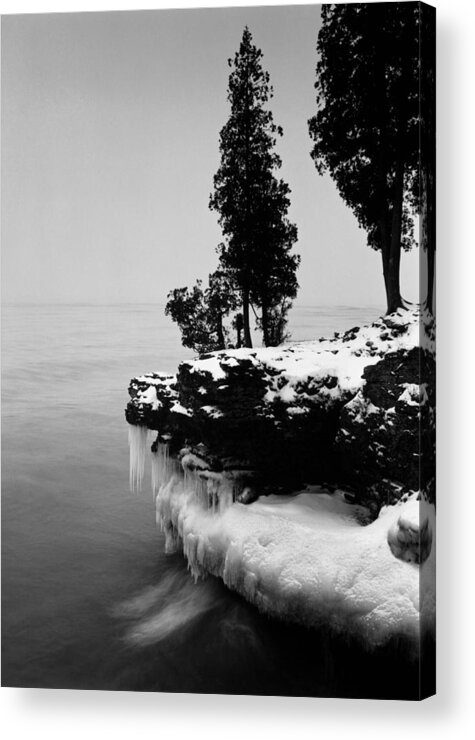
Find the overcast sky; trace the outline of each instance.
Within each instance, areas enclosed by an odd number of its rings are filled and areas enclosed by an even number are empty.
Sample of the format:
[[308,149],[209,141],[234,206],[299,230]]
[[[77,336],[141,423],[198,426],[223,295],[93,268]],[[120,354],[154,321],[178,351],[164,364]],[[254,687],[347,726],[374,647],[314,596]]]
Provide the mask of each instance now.
[[[380,255],[369,249],[352,213],[341,200],[329,176],[319,177],[311,159],[307,120],[315,111],[316,40],[319,27],[320,6],[279,7],[12,16],[2,18],[2,296],[4,302],[164,302],[169,289],[190,284],[215,268],[220,233],[215,214],[207,209],[213,176],[219,164],[218,134],[228,115],[226,93],[229,68],[226,61],[237,50],[245,23],[249,25],[256,44],[262,50],[275,92],[271,105],[276,123],[285,129],[277,148],[283,160],[282,175],[292,189],[290,218],[298,225],[299,239],[295,250],[301,254],[299,304],[385,305]],[[403,260],[402,286],[404,297],[417,301],[417,252]]]

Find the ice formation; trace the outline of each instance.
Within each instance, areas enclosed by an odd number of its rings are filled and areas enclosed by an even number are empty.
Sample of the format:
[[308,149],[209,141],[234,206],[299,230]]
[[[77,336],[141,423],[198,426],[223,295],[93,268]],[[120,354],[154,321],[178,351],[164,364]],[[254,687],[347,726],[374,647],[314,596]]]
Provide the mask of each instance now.
[[365,525],[366,509],[349,503],[341,490],[331,493],[318,486],[309,487],[292,496],[272,495],[245,506],[236,500],[239,483],[233,475],[209,471],[203,461],[185,450],[180,460],[170,458],[165,445],[159,445],[152,466],[153,484],[156,494],[157,521],[165,535],[167,552],[182,549],[195,580],[210,573],[221,578],[228,587],[240,593],[262,611],[277,617],[315,627],[325,624],[338,631],[355,633],[371,645],[383,644],[391,635],[405,635],[416,642],[419,638],[420,614],[424,613],[427,626],[432,624],[435,607],[434,581],[435,545],[432,536],[435,518],[433,506],[418,503],[416,494],[393,506],[384,507],[375,521]]
[[173,463],[170,459],[167,444],[160,444],[152,451],[151,460],[151,484],[154,497],[158,494],[160,487],[167,482]]
[[142,489],[144,475],[146,454],[149,436],[149,431],[145,426],[129,425],[128,433],[129,451],[129,475],[130,489],[133,491],[138,491]]
[[176,485],[180,484],[187,497],[199,510],[214,515],[223,514],[226,510],[235,500],[237,486],[235,477],[231,474],[220,473],[209,470],[205,462],[196,456],[184,450],[180,460],[172,459],[168,453],[167,445],[159,444],[152,463],[152,489],[156,498],[157,523],[165,534],[165,552],[174,552],[183,543],[183,550],[195,578],[205,573],[191,567],[192,558],[188,558],[186,549],[187,541],[182,541],[179,529],[173,520],[169,499],[172,495]]

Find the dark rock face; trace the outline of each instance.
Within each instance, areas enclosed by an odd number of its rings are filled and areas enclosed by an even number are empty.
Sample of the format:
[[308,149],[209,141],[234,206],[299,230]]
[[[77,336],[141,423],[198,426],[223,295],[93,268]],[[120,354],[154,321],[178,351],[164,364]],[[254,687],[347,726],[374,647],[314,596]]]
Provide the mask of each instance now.
[[424,490],[430,501],[435,495],[433,478],[435,463],[434,413],[434,383],[435,363],[432,355],[416,347],[409,351],[389,354],[379,362],[364,369],[363,377],[366,382],[354,398],[341,409],[339,428],[335,440],[335,449],[342,481],[355,488],[361,497],[366,495],[375,500],[376,504],[393,503],[409,490]]
[[[314,482],[324,478],[332,455],[333,443],[338,426],[339,411],[349,395],[343,394],[330,406],[318,402],[318,384],[302,387],[302,399],[309,392],[313,400],[310,406],[298,406],[298,413],[288,414],[288,405],[277,399],[269,405],[264,398],[268,388],[267,377],[262,368],[245,360],[231,367],[223,366],[225,377],[218,381],[208,372],[192,372],[192,367],[186,363],[180,366],[176,379],[157,375],[132,380],[129,390],[132,399],[126,410],[126,418],[129,423],[143,425],[158,431],[160,438],[169,441],[175,453],[185,445],[216,471],[241,469],[252,471],[255,484],[260,492],[292,489],[306,482]],[[156,393],[156,409],[149,403],[143,402],[143,394],[149,392]],[[330,387],[336,384],[336,378],[325,378],[324,383]]]
[[131,379],[128,390],[131,399],[126,408],[125,414],[128,424],[145,426],[153,430],[162,429],[166,424],[171,406],[176,399],[175,384],[175,376],[158,373],[153,373]]
[[394,502],[409,490],[424,490],[430,500],[434,495],[434,357],[430,347],[421,348],[418,334],[419,318],[414,312],[402,312],[379,320],[369,327],[356,328],[329,340],[268,350],[217,352],[180,365],[176,376],[153,374],[132,379],[129,389],[131,398],[126,411],[127,422],[157,430],[157,441],[168,441],[172,455],[187,446],[211,471],[246,470],[246,499],[252,500],[259,495],[296,490],[305,483],[333,484],[353,491],[357,499],[378,509],[382,504]]

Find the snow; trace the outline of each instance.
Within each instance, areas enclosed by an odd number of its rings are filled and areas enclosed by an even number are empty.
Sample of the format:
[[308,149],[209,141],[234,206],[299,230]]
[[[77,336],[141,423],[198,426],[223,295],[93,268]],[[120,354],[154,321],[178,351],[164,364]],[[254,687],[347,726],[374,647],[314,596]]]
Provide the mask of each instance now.
[[392,525],[388,533],[388,544],[393,554],[397,557],[408,562],[418,562],[426,556],[427,552],[432,546],[433,528],[430,522],[430,512],[427,504],[412,500],[405,505],[398,518]]
[[[376,520],[365,526],[367,512],[363,507],[348,503],[343,492],[331,493],[320,487],[309,487],[293,496],[270,496],[246,505],[235,502],[233,482],[229,476],[189,468],[184,456],[181,467],[176,460],[173,469],[165,472],[156,498],[157,520],[166,535],[167,552],[182,548],[195,579],[210,573],[222,578],[227,587],[237,591],[263,611],[277,617],[315,627],[325,624],[339,631],[355,633],[371,645],[383,644],[392,634],[403,635],[418,641],[421,610],[430,622],[434,619],[435,598],[433,590],[435,559],[433,506],[424,505],[424,516],[420,515],[421,505],[415,495],[393,506],[384,507]],[[430,543],[425,552],[426,560],[421,566],[405,556],[422,532]],[[400,550],[395,555],[390,539],[402,533],[398,540]],[[412,537],[410,544],[401,542],[409,529]]]
[[181,462],[183,469],[194,470],[209,470],[209,466],[203,459],[196,455],[185,450],[185,454],[181,458]]
[[304,407],[294,406],[287,408],[287,413],[289,416],[293,416],[304,415],[308,413],[308,409]]
[[141,376],[136,377],[134,381],[138,383],[143,384],[158,386],[172,386],[176,380],[175,376],[167,374],[161,373],[147,373]]
[[214,406],[210,405],[203,405],[205,406],[201,406],[201,411],[212,418],[220,418],[224,416],[223,412],[221,410]]
[[157,398],[156,388],[154,385],[150,385],[142,391],[138,391],[137,396],[137,402],[140,404],[149,404],[153,410],[157,410],[162,404]]
[[219,355],[214,354],[212,355],[207,355],[206,358],[192,361],[191,372],[206,372],[212,375],[215,380],[225,379],[226,374],[222,367]]
[[177,401],[171,406],[170,412],[176,413],[184,415],[190,417],[192,416],[192,413]]
[[399,523],[415,531],[419,530],[421,516],[420,511],[420,507],[419,502],[415,500],[411,500],[411,501],[407,503],[399,517]]
[[416,406],[418,407],[425,404],[429,401],[426,388],[428,384],[421,384],[421,385],[410,383],[403,383],[404,390],[397,400],[411,406]]
[[370,414],[378,413],[379,409],[368,399],[364,397],[362,391],[359,391],[352,400],[346,404],[345,408],[352,416],[355,423],[363,424],[366,420],[366,417]]
[[[377,363],[389,353],[401,350],[409,350],[421,345],[422,338],[427,351],[433,351],[433,321],[418,307],[411,307],[381,318],[370,325],[338,334],[331,338],[285,345],[277,348],[239,349],[213,352],[182,364],[190,373],[202,375],[204,384],[207,374],[213,380],[216,390],[223,390],[228,387],[229,371],[245,361],[257,369],[266,387],[258,414],[273,414],[274,404],[283,404],[290,408],[298,408],[297,414],[302,414],[314,406],[331,406],[345,394],[349,398],[356,395],[364,384],[363,368]],[[175,413],[191,416],[191,412],[179,403],[175,376],[156,373],[150,373],[134,379],[132,383],[136,390],[136,398],[131,401],[139,406],[149,404],[152,410],[158,409],[157,391],[160,398],[165,397]],[[401,401],[412,404],[416,403],[415,389],[402,389]],[[220,413],[216,407],[205,405],[201,409],[212,418],[217,418]],[[418,391],[421,405],[427,400],[426,389],[421,387]],[[206,384],[198,386],[198,395],[206,395]]]
[[[240,349],[214,352],[188,363],[191,373],[208,373],[216,382],[227,378],[226,370],[245,360],[256,366],[260,366],[267,377],[268,387],[264,400],[269,404],[278,401],[291,405],[297,397],[307,396],[311,401],[313,394],[305,394],[305,385],[318,385],[319,402],[326,397],[330,402],[344,392],[355,393],[363,384],[362,375],[364,367],[376,363],[388,353],[403,349],[409,350],[420,344],[421,323],[423,316],[420,308],[402,309],[369,325],[329,339],[297,343],[278,348]],[[325,380],[336,377],[337,386],[325,387]]]

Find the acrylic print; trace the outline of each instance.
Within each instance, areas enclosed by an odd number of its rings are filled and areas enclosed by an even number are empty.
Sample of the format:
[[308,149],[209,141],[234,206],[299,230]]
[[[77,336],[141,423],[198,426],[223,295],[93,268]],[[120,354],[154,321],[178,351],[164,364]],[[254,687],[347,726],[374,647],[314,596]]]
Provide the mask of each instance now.
[[425,3],[382,3],[7,16],[2,19],[2,568],[2,681],[4,686],[168,692],[419,700],[435,691],[435,332],[434,305],[435,209],[435,13]]

